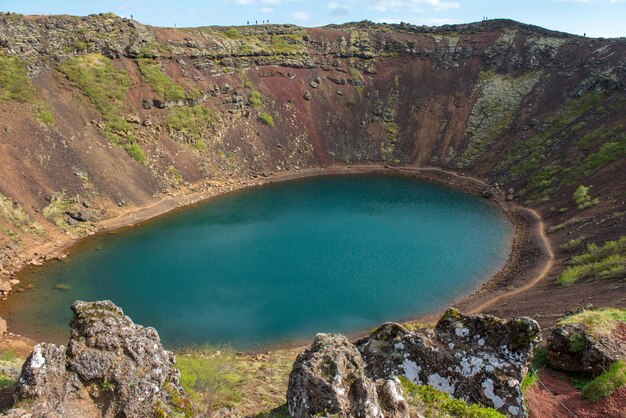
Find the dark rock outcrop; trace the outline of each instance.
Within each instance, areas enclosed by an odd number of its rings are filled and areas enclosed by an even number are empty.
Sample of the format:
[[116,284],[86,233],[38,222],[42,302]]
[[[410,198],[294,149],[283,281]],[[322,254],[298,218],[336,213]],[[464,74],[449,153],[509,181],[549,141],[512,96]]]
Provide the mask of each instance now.
[[8,416],[49,416],[78,417],[105,416],[142,417],[162,413],[181,412],[190,408],[179,382],[179,372],[174,366],[174,354],[163,349],[156,331],[152,328],[136,325],[115,305],[109,301],[96,302],[76,302],[71,306],[74,314],[71,324],[71,334],[68,347],[45,343],[37,345],[24,364],[18,387],[18,399],[29,401],[19,403],[19,408],[8,411]]
[[404,376],[417,384],[428,384],[455,397],[469,402],[488,405],[509,416],[521,417],[526,415],[522,399],[520,384],[527,370],[527,366],[534,348],[541,339],[539,326],[533,319],[519,317],[508,322],[489,315],[464,315],[451,308],[441,318],[433,331],[427,330],[411,331],[399,324],[389,323],[383,325],[366,338],[359,340],[356,344],[367,365],[367,374],[374,378]]
[[395,417],[409,417],[408,405],[401,395],[401,391],[394,380],[374,380],[366,376],[364,363],[360,353],[344,336],[331,334],[318,334],[310,347],[299,355],[290,374],[287,397],[290,414],[296,418],[306,418],[320,413],[343,417],[366,417],[370,418]]
[[306,417],[320,413],[336,414],[340,416],[395,417],[409,416],[409,408],[395,379],[401,375],[418,384],[427,384],[469,403],[478,403],[493,407],[507,416],[520,417],[526,416],[520,385],[525,374],[533,349],[541,339],[540,327],[533,319],[519,318],[507,321],[488,315],[464,315],[451,308],[439,321],[434,330],[424,329],[412,331],[399,324],[393,323],[384,324],[369,336],[356,342],[356,346],[340,335],[318,334],[312,345],[298,356],[290,377],[287,397],[290,413],[296,417]]
[[593,335],[580,324],[567,324],[556,327],[548,338],[547,343],[547,352],[549,364],[553,368],[571,372],[584,373],[592,376],[596,376],[604,372],[615,362],[626,357],[626,340],[615,337],[610,334]]

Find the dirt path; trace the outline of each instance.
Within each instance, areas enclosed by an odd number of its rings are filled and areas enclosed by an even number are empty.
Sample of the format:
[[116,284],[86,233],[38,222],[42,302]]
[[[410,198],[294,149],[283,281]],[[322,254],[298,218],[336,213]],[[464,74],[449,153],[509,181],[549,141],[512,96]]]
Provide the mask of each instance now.
[[523,208],[526,212],[531,214],[537,220],[536,229],[536,234],[540,237],[543,244],[543,249],[548,259],[538,274],[524,285],[516,288],[503,294],[497,296],[471,309],[470,313],[476,314],[477,313],[483,312],[497,303],[503,300],[520,294],[529,290],[535,286],[550,273],[554,265],[554,254],[551,243],[545,232],[545,224],[540,215],[535,210],[527,208]]

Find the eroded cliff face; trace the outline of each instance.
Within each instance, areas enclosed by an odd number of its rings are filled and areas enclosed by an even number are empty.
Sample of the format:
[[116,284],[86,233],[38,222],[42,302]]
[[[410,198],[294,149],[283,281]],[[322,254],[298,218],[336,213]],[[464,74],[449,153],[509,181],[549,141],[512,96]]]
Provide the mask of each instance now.
[[[175,29],[150,27],[109,14],[84,17],[40,16],[0,15],[0,113],[1,266],[9,273],[27,260],[23,248],[57,240],[59,236],[81,237],[99,228],[103,222],[127,210],[152,204],[168,195],[201,190],[226,190],[273,173],[333,165],[366,164],[433,166],[480,177],[509,192],[518,202],[537,207],[554,229],[552,237],[558,244],[579,236],[582,242],[602,241],[623,235],[624,148],[626,117],[626,41],[577,37],[505,20],[431,28],[402,25],[376,25],[367,22],[307,29],[288,25]],[[580,184],[593,187],[589,193],[603,203],[579,211],[571,195]],[[558,250],[557,259],[568,255]]]

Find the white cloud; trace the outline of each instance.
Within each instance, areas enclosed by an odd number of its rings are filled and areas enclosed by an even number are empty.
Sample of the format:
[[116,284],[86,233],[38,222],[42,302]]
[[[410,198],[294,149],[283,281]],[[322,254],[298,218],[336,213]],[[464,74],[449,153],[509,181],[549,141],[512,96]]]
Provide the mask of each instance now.
[[344,4],[333,1],[330,1],[327,6],[331,11],[330,15],[335,16],[344,16],[348,14],[348,10],[349,6]]
[[302,21],[305,21],[310,19],[310,15],[306,12],[302,11],[296,11],[290,16],[294,19]]
[[267,7],[263,7],[261,10],[262,13],[272,13],[275,11],[271,8]]
[[435,11],[446,11],[452,9],[456,9],[461,7],[460,2],[445,0],[380,0],[369,10],[374,10],[380,12],[413,12],[422,13],[429,9]]

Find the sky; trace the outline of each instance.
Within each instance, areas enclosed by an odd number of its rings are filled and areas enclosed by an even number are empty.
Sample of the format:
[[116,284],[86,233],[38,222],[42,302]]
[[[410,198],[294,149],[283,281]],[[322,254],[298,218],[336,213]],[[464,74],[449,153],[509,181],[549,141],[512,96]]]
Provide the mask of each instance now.
[[479,21],[485,18],[508,18],[556,30],[594,37],[626,37],[626,0],[331,0],[102,0],[0,0],[0,11],[27,14],[60,14],[83,15],[104,12],[112,12],[121,16],[133,18],[145,24],[183,27],[217,25],[244,25],[250,22],[292,23],[307,27],[364,20],[393,23],[406,22],[419,25],[438,25]]

